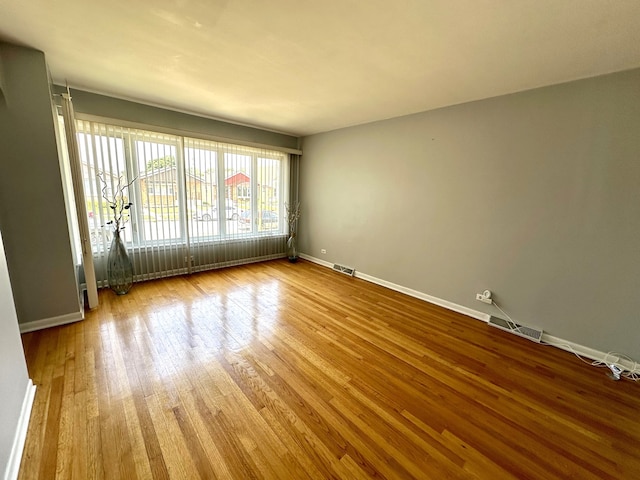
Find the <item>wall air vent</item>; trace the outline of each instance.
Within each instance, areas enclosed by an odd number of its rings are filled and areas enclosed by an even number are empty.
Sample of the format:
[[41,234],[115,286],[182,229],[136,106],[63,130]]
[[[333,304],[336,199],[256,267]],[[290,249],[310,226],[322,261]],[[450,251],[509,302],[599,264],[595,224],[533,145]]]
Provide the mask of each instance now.
[[497,317],[491,316],[488,323],[492,326],[506,331],[538,343],[540,343],[542,335],[542,330],[538,330],[509,321]]
[[332,268],[336,271],[340,272],[353,277],[355,274],[355,269],[350,267],[343,266],[338,264],[334,264]]

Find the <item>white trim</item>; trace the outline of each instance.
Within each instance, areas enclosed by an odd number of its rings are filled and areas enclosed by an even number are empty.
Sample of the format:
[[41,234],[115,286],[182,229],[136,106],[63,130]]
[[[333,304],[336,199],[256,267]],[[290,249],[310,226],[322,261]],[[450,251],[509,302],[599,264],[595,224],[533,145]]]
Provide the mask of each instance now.
[[[383,286],[390,289],[428,302],[485,322],[489,321],[490,315],[485,313],[468,308],[433,296],[362,273],[356,270],[355,277]],[[541,339],[541,343],[555,347],[590,359],[605,362],[607,359],[607,353],[590,348],[567,340],[543,333]],[[620,358],[614,363],[626,371],[634,373],[640,374],[640,366],[625,359]],[[332,268],[333,263],[305,254],[299,254],[301,258],[328,268]],[[610,362],[612,358],[610,354],[607,361]]]
[[332,268],[333,264],[330,262],[302,253],[300,253],[299,256],[301,258],[328,268]]
[[490,315],[485,313],[468,308],[427,294],[368,275],[360,272],[356,270],[355,277],[383,286],[390,289],[428,302],[468,316],[486,322],[488,322]]
[[[491,315],[465,307],[409,288],[360,272],[356,268],[355,273],[355,277],[390,289],[428,302],[471,317],[487,323]],[[300,257],[307,260],[332,269],[332,263],[304,254],[300,254]]]
[[286,147],[268,144],[246,141],[229,137],[213,135],[198,131],[192,131],[168,127],[152,124],[147,124],[90,114],[75,113],[75,119],[92,122],[104,123],[121,127],[137,129],[178,136],[212,141],[255,148],[271,150],[289,154],[302,155],[302,150]]
[[632,373],[640,374],[640,365],[623,358],[617,358],[615,362],[612,361],[615,355],[610,354],[557,337],[543,333],[541,343],[546,344],[589,359],[609,364],[613,363],[620,367],[625,371]]
[[84,319],[84,312],[81,311],[76,312],[54,317],[34,321],[23,323],[19,323],[20,333],[26,333],[51,327],[63,325],[79,321]]
[[29,378],[18,422],[8,463],[4,475],[4,480],[16,480],[18,477],[24,447],[26,440],[30,417],[35,396],[36,387]]

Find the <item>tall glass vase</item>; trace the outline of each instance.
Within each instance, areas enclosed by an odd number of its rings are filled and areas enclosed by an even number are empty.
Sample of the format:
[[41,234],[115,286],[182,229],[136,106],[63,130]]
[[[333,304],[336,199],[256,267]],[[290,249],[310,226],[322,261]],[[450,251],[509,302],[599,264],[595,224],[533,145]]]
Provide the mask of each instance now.
[[297,244],[297,240],[295,232],[291,233],[287,242],[288,252],[288,258],[289,262],[293,263],[297,262],[298,258]]
[[120,235],[120,229],[114,232],[107,260],[107,279],[110,287],[116,294],[121,295],[128,293],[132,286],[133,282],[133,266],[125,246]]

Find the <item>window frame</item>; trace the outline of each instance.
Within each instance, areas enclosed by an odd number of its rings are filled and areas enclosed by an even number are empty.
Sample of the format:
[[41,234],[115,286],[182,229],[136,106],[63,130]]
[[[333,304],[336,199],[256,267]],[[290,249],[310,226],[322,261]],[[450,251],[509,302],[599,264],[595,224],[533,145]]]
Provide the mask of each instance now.
[[[151,126],[130,127],[103,119],[99,120],[78,118],[76,124],[78,135],[87,135],[91,145],[97,142],[111,142],[111,138],[121,139],[123,144],[125,168],[123,172],[129,178],[140,179],[141,164],[145,159],[139,157],[137,143],[156,143],[176,148],[176,182],[177,192],[173,193],[177,200],[178,217],[170,221],[178,223],[174,231],[179,232],[178,236],[159,239],[148,238],[145,232],[144,201],[139,180],[133,183],[130,196],[133,206],[128,227],[132,232],[124,242],[131,246],[139,248],[185,244],[199,244],[233,242],[243,240],[270,237],[285,236],[287,227],[284,216],[284,204],[287,199],[289,166],[289,156],[285,152],[235,144],[202,138],[192,135],[187,136],[157,131]],[[189,188],[187,184],[187,149],[200,149],[215,152],[216,177],[218,185],[210,184],[207,188],[216,188],[217,202],[217,230],[209,235],[194,235],[190,207]],[[233,231],[227,226],[225,188],[218,188],[219,184],[224,186],[225,153],[245,155],[251,157],[251,171],[256,173],[249,176],[249,185],[242,188],[250,190],[251,220],[249,230],[241,232],[239,226]],[[278,185],[273,187],[278,196],[277,214],[278,224],[276,229],[259,230],[259,223],[255,221],[259,217],[258,200],[259,192],[257,166],[260,158],[267,158],[279,161],[278,176]],[[91,168],[99,168],[97,159],[83,159],[83,163]],[[96,194],[100,202],[100,190],[93,190],[90,195]],[[171,232],[170,228],[163,227],[165,232]],[[238,222],[242,211],[238,208]],[[154,184],[153,195],[163,195],[156,193]],[[97,244],[93,250],[102,248]],[[96,123],[100,128],[93,128]],[[147,189],[147,197],[151,193]]]

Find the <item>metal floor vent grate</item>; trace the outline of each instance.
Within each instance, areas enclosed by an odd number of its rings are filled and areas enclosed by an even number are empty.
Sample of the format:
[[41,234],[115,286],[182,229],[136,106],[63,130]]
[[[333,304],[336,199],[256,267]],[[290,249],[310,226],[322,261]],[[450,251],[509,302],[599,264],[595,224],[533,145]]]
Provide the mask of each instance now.
[[355,273],[355,269],[350,267],[343,266],[338,264],[334,264],[332,268],[336,271],[340,272],[353,277]]
[[539,330],[502,319],[502,318],[491,316],[488,323],[492,326],[506,331],[538,343],[540,343],[543,332]]

